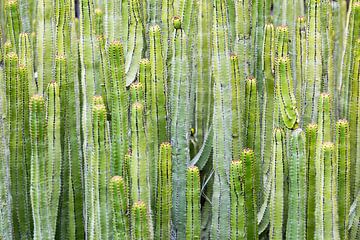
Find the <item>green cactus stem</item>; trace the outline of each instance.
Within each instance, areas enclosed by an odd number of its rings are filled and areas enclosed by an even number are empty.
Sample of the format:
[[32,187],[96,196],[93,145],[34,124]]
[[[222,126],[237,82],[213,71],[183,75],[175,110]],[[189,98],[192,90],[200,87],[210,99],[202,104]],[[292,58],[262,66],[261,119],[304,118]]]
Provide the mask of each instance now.
[[306,156],[305,135],[301,128],[293,131],[291,136],[290,143],[289,171],[289,187],[288,214],[286,236],[287,234],[287,239],[306,239],[306,211],[307,189],[307,165]]
[[182,240],[185,236],[186,210],[186,189],[184,189],[184,185],[186,185],[186,179],[187,165],[190,161],[189,145],[190,115],[189,111],[190,99],[190,82],[188,74],[188,61],[186,47],[186,38],[184,30],[180,29],[174,30],[172,65],[170,87],[170,99],[171,132],[173,171],[173,214],[178,238]]
[[7,36],[10,40],[14,52],[17,52],[18,46],[19,36],[21,29],[21,24],[20,13],[19,4],[18,0],[6,0],[5,3],[5,7],[6,21],[7,25],[6,26],[7,32]]
[[317,138],[318,128],[317,124],[309,124],[306,129],[306,154],[308,170],[307,175],[307,186],[308,184],[307,191],[307,239],[314,239],[315,229],[315,210],[316,188],[316,173],[315,169],[317,145]]
[[135,240],[148,240],[152,239],[150,235],[149,223],[147,207],[145,203],[141,201],[138,201],[134,203],[134,204],[131,211],[132,213],[132,239]]
[[172,161],[171,157],[172,153],[172,146],[168,143],[162,143],[160,147],[160,152],[158,161],[158,165],[157,178],[158,178],[157,185],[156,211],[155,222],[155,239],[171,239],[171,221],[172,199]]
[[241,150],[242,146],[242,138],[240,130],[242,125],[242,119],[241,114],[242,104],[241,99],[242,101],[241,90],[241,82],[240,78],[238,58],[235,54],[230,57],[231,63],[231,78],[232,100],[232,147],[233,153],[232,155],[233,159],[240,159]]
[[124,22],[123,16],[121,13],[123,7],[128,7],[122,2],[128,2],[126,1],[116,0],[114,1],[105,1],[104,5],[105,5],[104,23],[105,27],[105,34],[110,42],[122,39],[122,31],[124,31],[125,30],[118,31],[120,30],[115,27],[117,26],[121,26],[121,28],[127,28],[127,24]]
[[213,16],[215,20],[213,23],[212,31],[213,50],[212,61],[213,67],[212,72],[214,80],[213,93],[214,100],[213,121],[214,130],[213,137],[213,159],[214,177],[212,203],[212,216],[211,239],[225,239],[229,238],[230,230],[230,190],[228,178],[232,156],[231,142],[232,138],[231,115],[227,113],[231,112],[231,92],[230,59],[229,54],[226,21],[225,0],[216,0],[214,3],[214,11]]
[[200,239],[200,222],[201,218],[200,211],[200,176],[198,168],[194,166],[187,169],[186,184],[186,239],[193,240]]
[[33,70],[34,72],[33,57],[32,47],[31,45],[30,38],[29,34],[25,33],[21,33],[19,37],[19,64],[25,66],[27,70],[26,71],[28,75],[27,77],[28,81],[28,95],[31,96],[37,93],[37,84],[34,75]]
[[112,141],[112,170],[113,174],[121,175],[122,165],[122,160],[124,156],[128,150],[128,95],[126,90],[124,60],[123,45],[118,41],[113,41],[109,46],[108,53],[109,51],[109,59],[110,65],[109,72],[111,80],[111,87],[110,91],[111,99],[111,114],[112,119],[111,123]]
[[245,199],[244,201],[245,193],[245,182],[243,165],[242,161],[232,161],[230,168],[230,176],[231,210],[231,240],[240,239],[245,239],[246,234],[245,223],[246,216],[245,213]]
[[278,57],[276,65],[276,80],[277,98],[279,102],[280,110],[283,122],[287,128],[292,129],[297,129],[299,120],[298,118],[298,114],[295,97],[293,93],[292,75],[290,59],[287,57]]
[[110,179],[109,188],[111,196],[112,210],[112,215],[113,213],[112,219],[114,240],[131,240],[130,235],[129,214],[127,194],[127,190],[128,186],[122,177],[118,176],[115,176]]
[[349,127],[349,123],[345,120],[339,120],[336,125],[336,142],[337,170],[336,168],[338,178],[337,183],[337,197],[338,209],[339,227],[339,231],[341,239],[348,239],[348,231],[347,231],[349,220],[348,214],[350,211],[350,179],[351,163],[350,158]]
[[130,85],[130,93],[131,103],[135,103],[137,102],[144,103],[144,88],[142,83],[141,82],[137,82]]
[[147,122],[151,120],[150,117],[150,111],[152,95],[151,86],[152,82],[151,73],[151,68],[150,61],[145,58],[140,61],[139,74],[139,82],[142,84],[144,93],[144,100],[145,114],[147,121]]
[[271,187],[270,208],[270,231],[269,235],[270,239],[282,239],[283,230],[284,224],[284,212],[285,192],[284,194],[285,176],[286,152],[284,134],[283,129],[277,128],[274,129],[274,133],[273,140],[274,138],[273,147],[273,160],[271,168],[273,178],[273,182]]
[[112,107],[111,102],[112,104],[111,92],[112,94],[112,86],[111,77],[109,57],[107,45],[107,39],[102,35],[98,35],[97,38],[97,49],[99,50],[100,64],[99,69],[100,67],[101,94],[105,102],[105,104],[110,114],[111,114]]
[[53,239],[54,237],[52,229],[52,225],[49,216],[49,201],[51,198],[51,192],[47,192],[48,184],[51,184],[52,172],[48,171],[51,169],[52,163],[47,161],[47,133],[46,118],[45,101],[43,97],[39,95],[34,95],[30,100],[30,117],[31,139],[31,147],[32,151],[31,158],[31,183],[30,187],[31,205],[33,210],[34,230],[34,239]]
[[295,88],[297,103],[297,107],[300,114],[302,113],[302,108],[304,105],[304,95],[303,97],[305,82],[305,66],[304,62],[306,61],[306,54],[307,48],[306,43],[307,35],[306,37],[307,30],[306,21],[305,17],[301,16],[297,18],[296,24],[295,35],[296,33],[295,44],[296,55],[295,60],[295,70],[296,68],[295,74],[296,78]]

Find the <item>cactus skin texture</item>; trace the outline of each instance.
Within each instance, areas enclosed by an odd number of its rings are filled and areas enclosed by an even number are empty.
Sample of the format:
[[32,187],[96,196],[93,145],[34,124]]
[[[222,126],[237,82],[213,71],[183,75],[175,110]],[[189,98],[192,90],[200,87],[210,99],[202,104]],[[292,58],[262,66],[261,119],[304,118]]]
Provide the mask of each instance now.
[[295,31],[296,37],[295,39],[296,43],[295,42],[296,50],[295,72],[296,78],[296,88],[295,86],[296,92],[297,106],[298,110],[302,117],[302,110],[304,103],[304,95],[303,97],[305,82],[305,65],[303,64],[306,59],[306,53],[307,49],[306,42],[306,35],[307,29],[305,17],[301,16],[297,18]]
[[242,143],[242,138],[240,130],[242,125],[242,121],[241,112],[242,107],[241,102],[242,98],[241,93],[241,83],[240,78],[238,58],[235,54],[230,57],[231,63],[231,73],[232,103],[232,138],[233,136],[232,143],[232,148],[233,152],[232,156],[235,160],[240,158]]
[[171,238],[171,220],[172,198],[172,161],[171,157],[172,153],[172,146],[168,143],[162,143],[160,147],[160,152],[158,162],[158,182],[156,204],[156,213],[155,220],[156,218],[155,231],[155,239],[167,239]]
[[126,240],[132,239],[130,237],[130,233],[129,216],[127,188],[126,183],[122,177],[118,176],[115,176],[110,179],[109,188],[111,194],[112,212],[113,216],[112,219],[113,223],[114,239],[119,240],[123,239]]
[[289,187],[288,214],[286,236],[287,234],[287,239],[306,239],[306,210],[307,188],[307,163],[306,159],[305,138],[305,134],[301,129],[293,130],[290,141],[290,146],[289,169]]
[[348,233],[347,229],[349,220],[348,215],[350,211],[350,171],[351,167],[350,154],[349,131],[349,123],[345,120],[339,120],[336,125],[336,143],[337,169],[337,197],[338,207],[339,227],[339,231],[341,239],[348,239]]
[[186,239],[193,240],[200,239],[200,222],[201,218],[200,211],[200,176],[199,171],[197,167],[190,167],[187,169],[186,186],[186,213],[187,211],[186,218]]
[[149,222],[146,204],[144,202],[138,201],[139,202],[135,202],[132,208],[132,237],[133,240],[147,240],[152,239],[150,236]]
[[17,0],[7,0],[5,3],[6,22],[7,24],[6,28],[8,31],[7,30],[7,35],[10,40],[14,52],[17,52],[19,39],[18,37],[20,33],[21,29],[20,12],[19,5],[19,1]]
[[285,176],[284,178],[286,155],[286,151],[284,135],[284,131],[279,128],[275,128],[273,138],[273,149],[272,171],[273,180],[271,192],[270,203],[270,233],[269,235],[270,239],[282,239],[283,230],[284,224],[284,206],[285,198],[284,200],[285,192],[284,194]]
[[234,160],[236,161],[232,161],[230,168],[230,178],[231,200],[231,239],[235,240],[236,239],[245,239],[245,210],[244,203],[245,205],[244,198],[245,194],[244,189],[245,185],[244,180],[245,182],[243,171],[244,173],[242,161]]

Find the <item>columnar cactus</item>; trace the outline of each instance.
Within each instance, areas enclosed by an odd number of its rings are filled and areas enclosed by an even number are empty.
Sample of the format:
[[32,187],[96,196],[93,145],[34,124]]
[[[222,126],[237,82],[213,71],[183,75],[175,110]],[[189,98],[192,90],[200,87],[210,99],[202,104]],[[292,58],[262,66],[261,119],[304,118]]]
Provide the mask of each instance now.
[[236,161],[232,161],[230,168],[230,178],[231,200],[231,239],[245,239],[246,234],[245,227],[245,221],[246,217],[245,210],[245,204],[244,200],[245,194],[245,180],[244,175],[243,162],[238,160],[234,160]]
[[150,230],[147,207],[145,203],[140,201],[138,201],[134,203],[134,204],[131,211],[132,213],[132,239],[135,240],[140,240],[138,239],[145,240],[152,239],[150,234]]
[[190,167],[187,169],[186,186],[186,239],[193,240],[200,239],[200,182],[200,178],[199,171],[197,167]]

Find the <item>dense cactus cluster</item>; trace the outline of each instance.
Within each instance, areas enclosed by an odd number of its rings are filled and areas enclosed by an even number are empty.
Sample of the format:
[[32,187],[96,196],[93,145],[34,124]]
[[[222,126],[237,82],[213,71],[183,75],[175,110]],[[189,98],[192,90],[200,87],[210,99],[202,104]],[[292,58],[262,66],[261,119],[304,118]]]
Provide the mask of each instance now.
[[360,0],[83,0],[0,0],[0,239],[71,240],[219,239],[280,239],[353,240],[360,239]]

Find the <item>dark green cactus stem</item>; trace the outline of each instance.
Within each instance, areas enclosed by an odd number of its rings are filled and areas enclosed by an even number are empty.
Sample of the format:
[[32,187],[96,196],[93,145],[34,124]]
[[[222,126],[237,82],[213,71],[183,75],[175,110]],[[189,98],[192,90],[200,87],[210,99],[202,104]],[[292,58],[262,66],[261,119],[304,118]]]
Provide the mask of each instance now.
[[340,100],[340,108],[343,111],[340,113],[340,117],[347,118],[349,115],[348,110],[349,100],[349,96],[352,75],[354,74],[353,69],[355,57],[356,42],[360,36],[360,21],[357,20],[360,18],[360,1],[353,0],[349,7],[349,14],[346,28],[345,33],[346,36],[344,44],[345,47],[342,58],[342,67],[339,79],[340,79],[340,84],[341,92],[339,102]]
[[200,176],[198,168],[194,166],[192,166],[187,169],[186,184],[186,239],[191,240],[200,239],[200,223],[201,219],[200,210]]
[[171,157],[172,153],[172,146],[168,143],[162,143],[160,147],[160,152],[158,161],[158,165],[157,178],[158,178],[157,185],[156,209],[155,224],[155,239],[171,239],[171,221],[172,199],[172,161]]
[[27,77],[28,81],[28,93],[30,97],[36,93],[37,93],[37,83],[36,83],[33,71],[34,71],[33,58],[32,46],[30,41],[30,37],[29,34],[25,33],[21,33],[19,37],[19,64],[23,66],[27,69],[26,71],[28,75]]
[[52,80],[53,74],[52,75],[53,65],[53,61],[55,53],[55,43],[53,37],[54,32],[56,28],[54,25],[54,1],[48,0],[40,0],[37,4],[37,16],[36,39],[36,45],[37,57],[36,68],[38,76],[37,78],[38,84],[38,93],[42,94],[45,92],[48,85]]
[[242,104],[241,87],[241,82],[239,70],[239,65],[238,58],[235,54],[230,57],[231,63],[231,78],[232,100],[232,148],[233,152],[232,155],[233,159],[240,159],[240,157],[242,146],[242,138],[240,130],[242,125],[242,118],[241,111],[243,108]]
[[228,39],[226,13],[225,7],[226,5],[224,0],[216,0],[214,3],[214,11],[213,16],[215,20],[213,23],[212,32],[213,49],[212,62],[213,66],[212,71],[214,81],[213,96],[214,100],[213,121],[214,130],[213,137],[213,159],[214,177],[212,203],[212,216],[211,239],[228,239],[230,236],[230,190],[228,178],[230,169],[230,165],[232,158],[232,149],[231,142],[232,138],[231,115],[227,114],[231,111],[231,93],[230,56],[228,46]]
[[354,62],[353,73],[353,77],[351,83],[351,92],[350,101],[349,116],[350,138],[350,147],[351,167],[352,165],[351,172],[352,177],[351,182],[351,199],[354,199],[360,187],[360,178],[358,175],[360,172],[360,163],[359,159],[360,153],[360,145],[358,144],[360,136],[360,73],[359,75],[360,69],[360,37],[356,43],[356,50]]
[[189,70],[188,65],[188,61],[186,47],[186,38],[184,30],[180,29],[174,30],[172,65],[170,87],[170,100],[171,132],[173,171],[173,215],[178,239],[185,239],[186,209],[186,189],[184,189],[184,185],[186,185],[186,177],[187,165],[190,161],[189,146],[190,115],[189,111],[190,99],[190,82],[188,74]]
[[[12,201],[10,191],[10,174],[9,167],[10,161],[8,142],[9,136],[8,131],[9,133],[8,124],[6,120],[6,112],[7,104],[6,95],[3,87],[0,87],[0,132],[1,136],[0,151],[0,163],[1,161],[0,170],[0,180],[2,183],[0,186],[0,203],[4,206],[12,206]],[[13,235],[12,208],[8,207],[0,210],[0,219],[1,223],[0,230],[0,238],[5,239],[13,239]],[[2,67],[0,67],[0,82],[1,86],[5,86],[4,79],[4,71]]]
[[20,13],[19,4],[18,0],[6,0],[5,3],[6,23],[7,23],[6,27],[7,31],[7,36],[10,40],[14,52],[17,52],[18,46],[19,36],[21,29]]
[[307,175],[307,186],[308,184],[307,191],[307,239],[314,239],[315,227],[315,210],[316,188],[316,177],[315,166],[316,160],[317,142],[317,138],[318,128],[317,124],[309,124],[306,129],[306,154],[308,170]]
[[109,46],[108,52],[109,52],[110,71],[111,85],[110,91],[111,97],[111,114],[112,119],[111,123],[112,141],[112,170],[113,174],[121,175],[122,165],[122,160],[128,149],[128,95],[126,91],[125,78],[124,60],[123,49],[122,44],[118,41],[113,41]]
[[198,24],[197,47],[198,48],[197,55],[197,62],[198,72],[196,83],[196,92],[195,115],[195,139],[200,147],[202,143],[210,125],[211,119],[211,111],[212,113],[211,104],[212,83],[211,78],[211,51],[207,50],[211,48],[211,31],[208,30],[211,28],[212,12],[212,5],[211,1],[204,0],[200,0],[198,3],[198,19],[197,26]]
[[132,213],[132,239],[135,240],[148,240],[152,239],[150,235],[149,222],[147,210],[147,207],[145,203],[141,201],[138,201],[134,203],[134,204],[131,211]]
[[10,130],[9,135],[10,166],[11,186],[11,194],[13,199],[17,199],[17,201],[13,201],[12,210],[12,214],[14,225],[14,231],[18,236],[14,237],[30,238],[32,234],[31,210],[30,203],[29,188],[30,154],[28,142],[29,142],[29,121],[24,117],[28,117],[29,111],[25,101],[29,101],[28,94],[27,76],[26,69],[22,65],[21,70],[21,75],[19,72],[18,61],[18,57],[16,53],[12,52],[5,56],[4,64],[5,68],[5,85],[7,101],[7,116],[8,126]]
[[284,224],[284,212],[285,192],[284,194],[285,176],[286,152],[284,134],[283,130],[279,128],[274,129],[273,144],[273,157],[271,169],[273,178],[273,182],[271,187],[270,208],[270,233],[269,235],[270,239],[282,239],[283,230]]
[[336,169],[338,178],[337,183],[337,197],[338,207],[339,227],[339,231],[341,239],[348,239],[348,229],[350,206],[350,173],[351,165],[350,156],[349,127],[349,123],[345,120],[339,120],[336,125],[336,152],[337,160],[336,158],[338,168]]
[[304,126],[312,122],[316,122],[317,116],[317,110],[316,112],[319,97],[321,89],[322,75],[322,55],[321,51],[322,47],[321,39],[320,18],[320,0],[308,0],[308,27],[307,44],[306,69],[306,74],[305,79],[307,79],[305,83],[304,90],[304,99],[302,108],[303,122]]
[[306,53],[307,49],[306,44],[306,34],[307,32],[306,21],[305,17],[301,16],[297,18],[296,25],[295,33],[296,35],[295,42],[296,49],[295,47],[296,53],[295,64],[296,88],[295,86],[296,91],[297,107],[300,114],[302,113],[302,108],[304,105],[304,98],[303,93],[304,95],[305,77],[305,66],[304,62],[306,61]]
[[289,166],[289,190],[288,211],[287,228],[286,233],[287,239],[306,239],[306,213],[307,191],[307,164],[306,157],[305,134],[301,129],[293,130],[290,141]]
[[55,234],[56,228],[58,208],[60,194],[61,182],[61,158],[62,154],[61,147],[61,134],[60,130],[61,126],[60,119],[60,100],[59,85],[54,81],[49,84],[47,92],[48,99],[47,100],[47,136],[46,138],[48,142],[47,145],[48,150],[47,161],[47,173],[48,183],[47,189],[50,201],[46,204],[49,204],[49,219],[53,238]]
[[232,161],[230,168],[230,182],[231,204],[231,240],[241,239],[245,239],[246,234],[245,223],[246,216],[245,207],[245,199],[244,201],[245,193],[245,185],[244,170],[242,161],[235,160],[237,161]]
[[50,179],[52,173],[49,172],[49,168],[52,163],[47,161],[47,141],[46,137],[47,133],[46,118],[45,102],[43,97],[39,95],[34,95],[30,100],[30,111],[31,145],[32,149],[31,158],[31,186],[30,191],[32,210],[33,208],[34,232],[34,239],[53,239],[54,237],[52,230],[52,225],[50,220],[49,205],[50,196],[51,192],[47,192],[48,184],[52,183]]
[[144,20],[141,12],[140,0],[129,0],[129,13],[130,11],[129,18],[130,22],[129,23],[129,30],[127,42],[127,48],[125,64],[126,80],[126,85],[129,86],[135,79],[137,73],[139,69],[139,62],[143,56],[143,49],[145,45],[145,40]]
[[286,127],[290,129],[297,129],[299,120],[298,118],[298,114],[295,97],[293,93],[292,75],[290,59],[287,57],[278,57],[276,65],[276,80],[277,98],[279,103],[282,119]]
[[110,179],[109,189],[111,196],[112,211],[113,217],[112,215],[113,232],[114,240],[131,240],[130,235],[129,214],[127,194],[127,190],[128,186],[122,177],[118,176],[115,176]]

